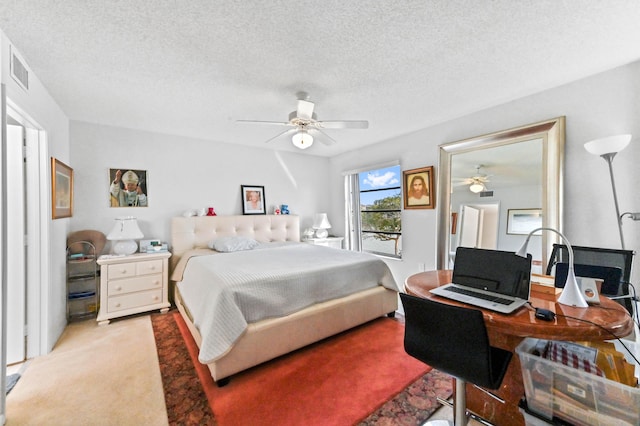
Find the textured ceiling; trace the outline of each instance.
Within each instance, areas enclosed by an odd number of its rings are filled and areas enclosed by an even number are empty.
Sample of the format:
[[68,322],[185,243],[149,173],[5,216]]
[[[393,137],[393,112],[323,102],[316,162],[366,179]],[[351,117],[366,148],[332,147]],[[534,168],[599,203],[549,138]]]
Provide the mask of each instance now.
[[548,0],[526,1],[501,0],[363,1],[249,1],[192,0],[183,2],[150,0],[67,0],[63,1],[1,0],[0,5],[0,26],[70,119],[239,144],[294,150],[289,140],[276,140],[267,145],[263,142],[282,131],[278,127],[235,123],[239,119],[286,121],[296,105],[296,92],[307,91],[320,120],[370,120],[369,130],[327,130],[338,143],[329,147],[317,143],[304,153],[329,156],[359,148],[628,63],[640,59],[640,0]]

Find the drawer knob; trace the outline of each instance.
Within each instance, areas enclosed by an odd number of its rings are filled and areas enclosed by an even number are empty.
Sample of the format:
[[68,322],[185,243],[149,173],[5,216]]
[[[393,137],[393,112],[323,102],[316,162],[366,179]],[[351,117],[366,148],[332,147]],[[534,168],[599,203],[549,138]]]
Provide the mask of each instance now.
[[158,296],[154,296],[153,299],[154,300],[159,300],[159,297]]
[[116,307],[120,307],[121,306],[120,303],[118,303],[114,306]]
[[121,274],[126,274],[127,270],[125,269],[121,269]]
[[117,286],[116,289],[116,291],[121,291],[122,289],[122,287],[121,286]]

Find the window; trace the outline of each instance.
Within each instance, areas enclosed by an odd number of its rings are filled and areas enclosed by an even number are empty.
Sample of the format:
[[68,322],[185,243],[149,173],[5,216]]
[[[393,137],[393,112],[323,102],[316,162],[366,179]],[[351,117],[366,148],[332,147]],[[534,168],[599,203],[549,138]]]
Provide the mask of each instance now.
[[347,216],[349,220],[349,248],[353,250],[362,251],[401,259],[402,244],[401,225],[401,172],[399,164],[375,169],[355,172],[346,176],[347,204]]

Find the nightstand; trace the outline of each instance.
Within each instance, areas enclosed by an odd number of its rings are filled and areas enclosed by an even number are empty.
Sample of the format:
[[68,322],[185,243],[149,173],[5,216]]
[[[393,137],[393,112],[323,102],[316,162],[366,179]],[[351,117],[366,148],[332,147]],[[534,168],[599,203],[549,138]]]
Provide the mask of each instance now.
[[326,238],[311,238],[303,240],[305,242],[311,244],[331,247],[341,249],[342,247],[343,237],[328,237]]
[[158,253],[138,253],[127,256],[101,256],[97,262],[100,266],[100,306],[96,321],[101,325],[108,324],[111,319],[138,313],[159,309],[161,313],[166,313],[170,306],[168,299],[168,260],[171,255],[168,251]]

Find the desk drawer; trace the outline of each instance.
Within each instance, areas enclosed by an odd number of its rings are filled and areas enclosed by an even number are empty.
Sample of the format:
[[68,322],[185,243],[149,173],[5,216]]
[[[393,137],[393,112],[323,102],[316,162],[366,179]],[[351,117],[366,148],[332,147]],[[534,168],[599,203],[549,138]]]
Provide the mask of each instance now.
[[144,306],[148,306],[160,303],[162,302],[162,289],[133,293],[120,296],[109,297],[108,302],[108,312],[114,312]]
[[111,281],[108,282],[108,295],[109,297],[131,293],[142,291],[162,288],[163,280],[162,274],[157,274]]

